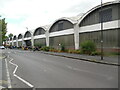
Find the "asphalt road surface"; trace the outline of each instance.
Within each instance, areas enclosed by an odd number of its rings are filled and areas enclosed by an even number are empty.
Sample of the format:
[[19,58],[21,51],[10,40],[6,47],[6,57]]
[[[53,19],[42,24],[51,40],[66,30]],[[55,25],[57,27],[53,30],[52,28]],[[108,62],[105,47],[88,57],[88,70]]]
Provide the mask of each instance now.
[[95,63],[84,61],[67,58],[58,56],[54,56],[45,54],[38,52],[27,51],[17,50],[11,50],[7,49],[3,52],[8,56],[7,58],[8,68],[10,73],[10,77],[11,85],[13,88],[28,88],[32,87],[39,88],[118,88],[118,68],[117,66],[105,65]]

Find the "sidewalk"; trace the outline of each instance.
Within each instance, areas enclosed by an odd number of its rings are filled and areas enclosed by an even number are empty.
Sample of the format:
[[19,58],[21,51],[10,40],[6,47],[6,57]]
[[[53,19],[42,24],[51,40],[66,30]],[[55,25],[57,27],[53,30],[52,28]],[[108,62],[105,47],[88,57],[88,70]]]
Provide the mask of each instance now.
[[2,76],[2,58],[0,56],[0,87],[2,83],[1,84]]
[[2,53],[0,51],[0,90],[2,87]]
[[78,54],[64,53],[52,52],[48,52],[40,51],[43,53],[52,55],[65,57],[70,58],[81,60],[92,62],[97,63],[105,64],[109,65],[113,65],[117,66],[120,65],[119,63],[118,65],[118,58],[117,56],[115,57],[110,56],[112,57],[106,57],[105,55],[104,60],[103,59],[102,61],[100,56],[96,56],[82,55]]
[[4,82],[3,78],[2,73],[3,75],[3,61],[2,61],[4,57],[5,59],[5,57],[1,51],[0,52],[0,90],[3,88],[4,88],[3,85],[3,80]]

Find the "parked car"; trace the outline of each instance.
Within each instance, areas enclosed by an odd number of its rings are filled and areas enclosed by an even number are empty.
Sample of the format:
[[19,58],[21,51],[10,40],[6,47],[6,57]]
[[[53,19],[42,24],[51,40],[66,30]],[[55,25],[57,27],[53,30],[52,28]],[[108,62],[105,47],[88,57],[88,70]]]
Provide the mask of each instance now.
[[24,47],[24,50],[28,50],[28,47]]
[[5,49],[5,47],[4,46],[0,46],[0,49]]
[[40,51],[39,47],[35,47],[34,49],[33,47],[33,51]]

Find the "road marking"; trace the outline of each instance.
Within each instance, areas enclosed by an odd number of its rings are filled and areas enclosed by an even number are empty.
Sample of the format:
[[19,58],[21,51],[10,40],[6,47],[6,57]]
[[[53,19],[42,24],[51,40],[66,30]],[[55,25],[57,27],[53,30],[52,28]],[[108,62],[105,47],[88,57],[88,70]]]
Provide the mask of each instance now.
[[7,75],[8,87],[8,88],[12,88],[11,83],[9,72],[8,67],[7,60],[5,58],[6,67]]
[[17,78],[26,84],[30,87],[33,88],[34,86],[30,83],[17,75],[16,74],[17,68],[18,70],[18,65],[11,62],[14,60],[12,59],[8,62],[11,64],[15,66],[15,68],[13,72],[13,76]]

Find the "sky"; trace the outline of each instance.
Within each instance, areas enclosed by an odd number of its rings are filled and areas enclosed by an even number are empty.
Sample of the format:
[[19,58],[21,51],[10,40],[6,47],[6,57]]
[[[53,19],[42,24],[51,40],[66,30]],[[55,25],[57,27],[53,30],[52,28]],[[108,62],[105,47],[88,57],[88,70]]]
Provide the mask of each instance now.
[[[9,33],[13,33],[15,35],[19,35],[17,34],[23,33],[23,34],[27,31],[26,26],[28,29],[29,30],[33,30],[37,28],[38,27],[52,24],[56,20],[62,17],[71,17],[79,15],[81,13],[85,13],[92,8],[100,4],[101,2],[101,0],[0,0],[0,15],[3,17],[0,17],[1,18],[6,18],[6,22],[8,23],[7,28],[7,36]],[[115,1],[113,0],[103,0],[103,3],[111,1]]]

